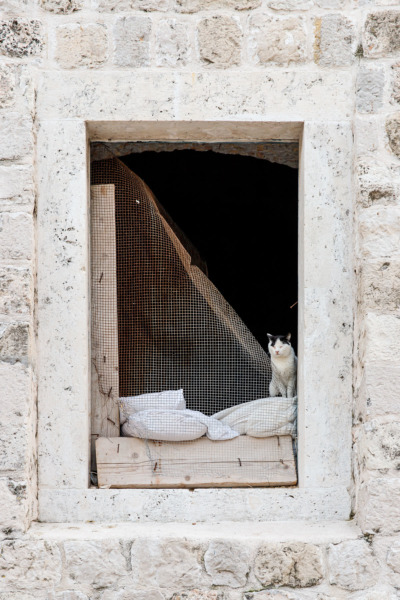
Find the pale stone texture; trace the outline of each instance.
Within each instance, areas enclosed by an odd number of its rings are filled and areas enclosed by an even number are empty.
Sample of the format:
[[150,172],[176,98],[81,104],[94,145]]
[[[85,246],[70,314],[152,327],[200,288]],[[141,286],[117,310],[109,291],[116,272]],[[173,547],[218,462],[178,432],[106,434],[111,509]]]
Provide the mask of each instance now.
[[156,34],[156,61],[157,65],[174,67],[179,66],[184,66],[187,62],[189,55],[189,41],[186,24],[180,22],[176,19],[166,19],[159,22]]
[[24,589],[30,590],[37,588],[46,588],[58,584],[61,578],[61,558],[59,549],[55,543],[37,541],[33,542],[15,540],[17,541],[7,541],[0,543],[0,591]]
[[41,23],[37,20],[14,16],[16,17],[0,21],[0,53],[13,57],[35,56],[41,53],[43,49],[44,43]]
[[365,209],[359,219],[360,242],[362,255],[369,259],[375,259],[384,258],[389,260],[400,259],[400,248],[398,244],[398,237],[400,230],[400,206],[372,206],[368,209]]
[[2,383],[2,412],[0,416],[0,463],[2,470],[18,471],[18,474],[25,473],[25,467],[30,450],[29,445],[33,442],[35,429],[32,420],[31,398],[32,394],[31,375],[29,369],[20,363],[12,364],[0,361],[0,375]]
[[[0,210],[10,210],[11,207],[17,205],[20,207],[25,206],[32,210],[35,197],[34,192],[33,170],[32,166],[10,165],[5,166],[0,166]],[[13,150],[17,152],[16,148]]]
[[[301,600],[306,597],[296,593],[279,590],[274,590],[272,591],[264,591],[253,593],[245,593],[243,600]],[[326,596],[319,596],[318,594],[317,600],[328,600]]]
[[0,260],[18,259],[29,260],[33,258],[33,224],[31,215],[24,213],[16,213],[0,212]]
[[354,62],[357,39],[354,24],[347,18],[339,14],[333,14],[320,17],[315,20],[315,33],[314,56],[315,62],[320,65],[326,67],[350,66]]
[[45,10],[59,14],[69,14],[76,11],[80,10],[83,6],[84,0],[40,0],[40,6]]
[[[161,591],[156,589],[146,588],[146,590],[138,591],[134,591],[128,585],[127,589],[118,589],[118,591],[112,590],[106,590],[101,596],[101,600],[165,600],[165,596]],[[188,595],[191,593],[189,591]]]
[[305,61],[307,53],[306,44],[306,35],[305,24],[303,19],[295,17],[272,17],[267,14],[261,14],[257,13],[250,18],[250,34],[249,43],[253,60],[262,64],[273,64],[281,66],[286,66],[293,63],[300,63]]
[[399,596],[397,592],[391,588],[387,586],[378,586],[374,589],[370,590],[365,590],[361,592],[357,592],[348,596],[349,600],[398,600]]
[[386,121],[386,132],[388,137],[389,143],[390,148],[395,155],[400,159],[400,114],[398,113],[394,115]]
[[114,56],[113,60],[114,64],[123,67],[141,67],[149,64],[150,58],[150,47],[149,42],[152,25],[150,17],[140,16],[126,16],[118,19],[114,26]]
[[[400,261],[383,261],[365,262],[362,264],[360,276],[360,288],[364,306],[375,313],[396,312],[400,310]],[[390,401],[391,395],[389,392],[385,394],[387,403]]]
[[150,12],[153,11],[167,11],[170,7],[171,0],[131,0],[132,5],[132,9],[137,10],[141,10]]
[[363,46],[365,56],[372,57],[378,57],[390,55],[400,51],[400,38],[399,34],[400,24],[400,12],[392,10],[383,11],[372,13],[368,15],[365,24],[364,41]]
[[177,6],[182,12],[193,13],[202,10],[233,9],[239,11],[244,11],[254,9],[261,5],[261,0],[176,0]]
[[11,323],[0,323],[0,356],[1,360],[11,362],[26,358],[28,353],[29,325],[25,323],[19,323],[15,324]]
[[319,548],[310,544],[306,544],[299,542],[290,543],[268,544],[260,548],[254,563],[254,572],[258,580],[265,586],[274,585],[296,587],[307,587],[316,585],[321,582],[324,574],[321,552]]
[[200,588],[211,581],[203,571],[200,564],[199,550],[193,547],[183,539],[179,541],[175,540],[168,541],[149,539],[138,539],[133,543],[131,552],[132,574],[134,582],[142,586],[166,588]]
[[400,496],[400,478],[396,477],[370,477],[366,482],[362,484],[359,492],[357,501],[358,519],[360,525],[365,533],[371,533],[392,534],[400,532],[400,503],[393,500]]
[[223,15],[203,18],[198,25],[198,40],[200,56],[205,65],[221,68],[225,68],[239,64],[241,59],[241,51],[242,33],[240,25],[236,19]]
[[395,65],[392,65],[393,72],[392,81],[392,98],[394,102],[400,104],[400,63],[396,63]]
[[0,161],[9,160],[14,160],[22,158],[32,151],[33,147],[33,143],[32,120],[30,116],[26,116],[14,112],[12,113],[4,113],[0,115]]
[[174,593],[170,600],[225,600],[227,595],[223,592],[214,590],[199,590],[195,589],[195,590],[186,591]]
[[387,563],[391,569],[395,572],[400,574],[400,541],[395,541],[391,546],[387,554]]
[[15,87],[16,83],[15,72],[12,66],[7,64],[0,64],[0,108],[10,107],[15,101]]
[[280,10],[285,11],[296,10],[305,11],[311,9],[314,5],[313,0],[269,0],[268,7],[274,10]]
[[376,581],[377,565],[374,560],[371,549],[367,542],[363,540],[357,541],[350,541],[335,545],[331,545],[329,549],[329,577],[330,583],[351,591],[360,590],[372,586]]
[[381,108],[383,103],[383,90],[385,81],[384,70],[382,69],[361,68],[358,72],[356,86],[356,107],[359,112],[364,113],[371,113],[375,112]]
[[333,10],[344,8],[346,4],[346,0],[315,0],[315,4],[319,7],[324,9]]
[[109,587],[115,583],[119,578],[127,574],[126,563],[126,559],[122,553],[122,549],[118,541],[112,540],[108,541],[103,540],[101,541],[68,541],[64,543],[66,577],[69,584],[79,581],[81,583],[92,585],[95,590]]
[[108,44],[106,28],[100,24],[90,23],[86,24],[70,23],[71,24],[61,25],[56,29],[56,44],[54,57],[63,69],[70,69],[78,67],[83,67],[96,68],[103,64],[108,58]]
[[206,571],[212,578],[212,585],[225,585],[233,588],[242,587],[246,584],[248,573],[250,569],[250,563],[251,555],[248,548],[243,547],[243,544],[239,542],[213,541],[208,548],[204,556],[204,562]]
[[400,366],[393,357],[392,361],[372,359],[371,361],[367,360],[364,366],[364,374],[363,381],[365,404],[359,408],[360,412],[367,418],[371,418],[388,414],[400,413],[400,395],[397,393],[400,388]]
[[365,468],[369,470],[390,469],[400,470],[400,422],[390,421],[389,423],[373,420],[362,426],[357,437],[357,447],[359,463]]
[[96,8],[101,11],[110,12],[127,12],[133,10],[140,10],[148,12],[157,11],[165,11],[169,9],[172,0],[95,0]]
[[19,537],[25,532],[30,523],[28,512],[26,505],[26,482],[19,482],[10,478],[2,477],[0,479],[0,539]]
[[30,269],[22,267],[14,267],[0,266],[0,314],[15,319],[28,319],[32,304],[33,288],[32,273]]

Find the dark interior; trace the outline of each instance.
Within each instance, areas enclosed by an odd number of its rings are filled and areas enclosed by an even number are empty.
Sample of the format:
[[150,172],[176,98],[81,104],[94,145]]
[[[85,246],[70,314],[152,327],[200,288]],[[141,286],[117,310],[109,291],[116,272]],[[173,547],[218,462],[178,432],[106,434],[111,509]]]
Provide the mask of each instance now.
[[291,308],[297,301],[298,276],[297,271],[298,245],[298,170],[290,167],[251,157],[190,150],[176,150],[172,152],[144,152],[122,157],[122,161],[146,182],[166,211],[194,245],[207,265],[208,276],[228,301],[263,347],[267,348],[267,333],[284,334],[291,331],[293,346],[297,349],[297,305]]

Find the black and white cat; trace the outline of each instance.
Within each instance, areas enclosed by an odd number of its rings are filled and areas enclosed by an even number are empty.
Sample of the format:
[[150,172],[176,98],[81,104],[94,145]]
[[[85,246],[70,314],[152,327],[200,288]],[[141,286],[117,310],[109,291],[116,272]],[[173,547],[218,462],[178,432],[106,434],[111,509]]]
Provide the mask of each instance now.
[[274,397],[279,396],[291,398],[296,395],[297,387],[297,358],[290,342],[291,335],[289,332],[286,336],[280,335],[275,336],[267,333],[269,340],[268,348],[271,356],[272,378],[269,387],[269,391],[270,397]]

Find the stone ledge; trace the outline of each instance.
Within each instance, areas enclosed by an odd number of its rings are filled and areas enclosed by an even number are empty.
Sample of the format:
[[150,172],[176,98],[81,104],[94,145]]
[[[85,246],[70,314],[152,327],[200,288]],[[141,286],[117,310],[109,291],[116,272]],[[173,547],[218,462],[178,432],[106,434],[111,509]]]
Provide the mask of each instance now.
[[349,540],[357,539],[362,536],[360,528],[352,521],[325,521],[318,523],[311,523],[304,521],[275,521],[273,522],[231,522],[191,524],[187,523],[109,523],[105,524],[79,523],[68,524],[50,523],[33,523],[26,535],[26,539],[51,541],[60,542],[68,540],[109,540],[114,539],[129,540],[141,538],[172,539],[186,538],[192,540],[233,539],[244,539],[247,543],[256,542],[275,542],[300,541],[309,544],[333,544]]

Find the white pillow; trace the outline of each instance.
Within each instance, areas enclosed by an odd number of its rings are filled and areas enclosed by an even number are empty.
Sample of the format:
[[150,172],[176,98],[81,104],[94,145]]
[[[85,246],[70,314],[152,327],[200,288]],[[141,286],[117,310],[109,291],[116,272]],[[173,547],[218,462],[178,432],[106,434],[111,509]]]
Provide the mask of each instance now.
[[135,396],[119,398],[120,412],[120,423],[121,425],[131,416],[140,411],[156,409],[169,410],[183,410],[186,408],[186,404],[183,392],[183,388],[179,390],[170,390],[153,393],[147,393]]
[[210,440],[219,441],[228,440],[236,437],[240,434],[228,425],[218,420],[212,416],[207,416],[202,413],[198,411],[186,410],[185,412],[190,415],[197,419],[201,422],[207,426],[207,431],[206,435]]
[[207,432],[207,426],[200,421],[187,413],[192,411],[170,410],[144,410],[129,417],[123,425],[122,430],[123,435],[145,439],[165,441],[190,441],[201,437]]
[[297,397],[291,398],[271,397],[248,402],[228,408],[212,416],[221,421],[243,435],[244,434],[255,437],[269,437],[279,435],[294,435],[296,431],[297,407]]

